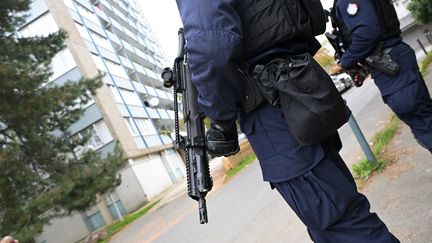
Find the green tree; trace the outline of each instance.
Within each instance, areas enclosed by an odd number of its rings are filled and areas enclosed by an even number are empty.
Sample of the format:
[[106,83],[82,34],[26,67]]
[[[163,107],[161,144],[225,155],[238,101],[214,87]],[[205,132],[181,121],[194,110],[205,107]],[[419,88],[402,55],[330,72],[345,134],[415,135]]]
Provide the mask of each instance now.
[[409,3],[408,8],[411,12],[413,16],[416,21],[422,24],[425,24],[431,21],[432,21],[432,4],[431,0],[413,0]]
[[25,17],[23,13],[29,9],[29,0],[1,0],[0,5],[0,236],[10,234],[18,237],[21,242],[33,242],[35,237],[52,218],[71,214],[72,212],[85,210],[95,203],[97,194],[103,194],[115,188],[121,181],[117,171],[124,164],[121,152],[118,148],[111,155],[102,156],[96,151],[89,150],[83,153],[75,152],[87,144],[89,136],[73,136],[68,129],[70,125],[79,120],[83,112],[84,105],[90,101],[97,88],[102,85],[101,76],[91,79],[84,79],[74,82],[70,81],[61,86],[47,84],[51,72],[50,65],[53,56],[65,47],[64,41],[67,36],[63,30],[45,37],[18,38],[12,33],[24,23]]

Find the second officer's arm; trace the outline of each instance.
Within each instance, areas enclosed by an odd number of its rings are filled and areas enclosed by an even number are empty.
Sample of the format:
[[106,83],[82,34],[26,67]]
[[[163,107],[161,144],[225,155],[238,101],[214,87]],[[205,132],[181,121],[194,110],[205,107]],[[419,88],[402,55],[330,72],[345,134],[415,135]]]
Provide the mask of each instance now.
[[356,64],[362,61],[372,52],[379,40],[380,36],[379,22],[373,6],[370,0],[360,1],[339,0],[337,4],[337,18],[340,19],[341,17],[344,23],[351,33],[351,37],[352,39],[349,47],[341,59],[341,65],[343,69],[348,70],[356,66]]

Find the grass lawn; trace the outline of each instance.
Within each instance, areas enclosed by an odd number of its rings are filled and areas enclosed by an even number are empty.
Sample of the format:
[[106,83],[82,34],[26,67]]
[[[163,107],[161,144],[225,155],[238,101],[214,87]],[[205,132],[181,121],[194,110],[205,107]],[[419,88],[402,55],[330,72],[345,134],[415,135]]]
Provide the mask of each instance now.
[[385,165],[391,160],[385,154],[385,147],[391,140],[394,136],[398,129],[400,121],[394,114],[386,127],[381,131],[376,134],[373,140],[373,152],[377,159],[377,163],[370,163],[367,159],[363,158],[362,160],[355,164],[354,164],[352,168],[354,172],[354,177],[357,179],[362,179],[364,180],[369,178],[373,173],[380,172],[384,169]]
[[429,64],[431,64],[432,62],[432,52],[431,50],[428,54],[423,60],[420,64],[420,73],[421,71],[422,75],[426,75],[427,74],[429,70],[428,69]]
[[249,155],[238,164],[237,166],[226,172],[226,179],[228,179],[235,175],[245,168],[250,164],[256,160],[256,155],[253,153]]
[[107,239],[103,240],[99,240],[98,243],[104,243],[108,242],[111,237],[123,229],[132,222],[144,215],[152,208],[157,204],[158,204],[160,200],[155,201],[150,203],[140,210],[131,214],[125,216],[123,221],[118,221],[112,224],[108,225],[105,229],[107,231],[108,235]]

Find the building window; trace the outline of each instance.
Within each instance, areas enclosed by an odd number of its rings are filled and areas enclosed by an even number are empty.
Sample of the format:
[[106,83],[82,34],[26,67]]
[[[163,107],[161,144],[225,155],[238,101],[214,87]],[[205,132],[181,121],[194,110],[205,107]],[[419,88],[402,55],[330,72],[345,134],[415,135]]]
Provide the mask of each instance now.
[[48,13],[41,16],[19,31],[19,32],[22,36],[23,37],[27,37],[44,36],[44,37],[48,36],[48,35],[56,32],[60,30],[56,23],[54,19],[50,13]]
[[86,40],[91,41],[91,39],[88,32],[85,27],[78,23],[75,23],[75,25],[77,28],[82,38],[84,38]]
[[[108,207],[109,210],[111,215],[114,220],[120,217],[118,215],[117,212],[117,211],[112,203]],[[119,200],[115,202],[116,205],[119,210],[121,215],[126,215],[126,211],[123,205],[120,200]]]
[[136,118],[125,118],[128,127],[130,131],[133,136],[136,136],[140,134],[145,136],[148,135],[153,135],[157,134],[157,132],[155,128],[150,119]]
[[93,41],[93,42],[102,47],[108,50],[114,51],[109,41],[103,36],[95,32],[90,30],[90,33],[92,37]]
[[104,61],[106,65],[109,72],[117,76],[127,79],[129,79],[129,78],[123,67],[119,64],[108,59],[104,58]]
[[150,119],[143,119],[139,118],[141,119],[135,119],[136,125],[137,123],[138,128],[142,135],[152,135],[157,134],[157,132]]
[[126,122],[127,125],[132,135],[135,136],[139,135],[136,125],[134,123],[133,118],[125,118]]
[[113,139],[113,138],[106,124],[103,120],[100,120],[100,121],[94,124],[93,125],[96,130],[96,132],[99,137],[104,144],[105,144],[112,141]]
[[81,132],[82,136],[89,136],[88,144],[95,148],[99,147],[104,144],[103,143],[96,130],[94,126],[92,126],[88,128]]
[[78,3],[76,3],[77,8],[80,15],[81,15],[87,19],[95,23],[99,23],[97,16],[92,11],[88,9],[84,6]]
[[110,89],[117,103],[123,103],[121,96],[117,88],[113,86],[110,86]]
[[87,136],[89,136],[89,141],[88,139],[87,145],[91,146],[93,149],[97,149],[104,145],[105,144],[110,142],[114,139],[113,138],[107,127],[106,123],[102,120],[100,120],[80,132],[75,136],[77,136],[81,138]]
[[[120,212],[121,215],[126,215],[126,211],[119,197],[115,191],[114,191],[105,196],[105,202],[113,219],[115,219],[119,218],[119,216],[115,207],[112,201],[112,199]],[[109,196],[110,194],[111,196],[111,197]]]
[[65,48],[54,56],[51,63],[52,72],[53,72],[49,79],[49,81],[55,80],[57,78],[61,76],[73,68],[77,65],[72,55],[68,49],[69,48]]
[[100,212],[98,211],[87,217],[87,219],[91,228],[91,230],[95,230],[99,228],[100,228],[105,225],[105,221],[102,216]]
[[123,89],[119,89],[120,92],[126,104],[138,106],[142,106],[142,103],[139,97],[135,92]]
[[93,53],[91,53],[92,58],[96,65],[96,66],[100,71],[107,72],[107,70],[104,64],[102,59],[97,55]]
[[152,78],[157,79],[155,80],[159,80],[159,75],[158,75],[152,70],[148,68],[144,67],[145,70],[147,75]]

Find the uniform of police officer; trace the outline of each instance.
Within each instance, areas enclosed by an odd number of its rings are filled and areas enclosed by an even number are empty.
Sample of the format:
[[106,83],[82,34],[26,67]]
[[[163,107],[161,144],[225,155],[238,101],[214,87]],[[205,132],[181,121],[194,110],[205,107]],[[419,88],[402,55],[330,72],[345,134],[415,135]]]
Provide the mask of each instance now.
[[341,65],[343,69],[349,70],[357,64],[363,62],[367,56],[371,54],[377,46],[378,42],[383,41],[383,49],[389,52],[390,56],[399,66],[399,71],[394,75],[387,74],[377,69],[372,69],[372,76],[381,93],[384,102],[395,112],[398,117],[408,125],[418,142],[424,147],[432,152],[432,102],[427,88],[418,67],[415,54],[411,47],[404,43],[400,35],[399,21],[391,1],[385,0],[368,0],[364,1],[342,0],[336,0],[334,8],[338,26],[341,31],[347,49],[341,59]]
[[[240,115],[241,129],[247,136],[259,160],[264,180],[270,182],[278,191],[306,226],[311,237],[316,242],[369,242],[398,242],[377,215],[369,212],[370,206],[366,197],[358,192],[354,181],[347,167],[338,153],[341,147],[339,136],[336,134],[315,145],[300,145],[288,130],[286,121],[280,108],[264,103],[252,112],[246,114],[240,110],[244,88],[238,70],[238,64],[245,61],[252,67],[258,64],[264,64],[274,58],[305,53],[315,54],[320,46],[315,38],[294,38],[262,51],[244,61],[243,49],[248,48],[243,45],[244,27],[238,13],[243,10],[239,9],[235,0],[176,0],[184,27],[188,60],[193,82],[199,91],[199,103],[204,112],[213,122],[207,134],[207,142],[211,153],[219,155],[229,155],[238,151],[238,145],[235,121]],[[251,5],[260,2],[272,5],[283,1],[260,1],[251,2]]]

